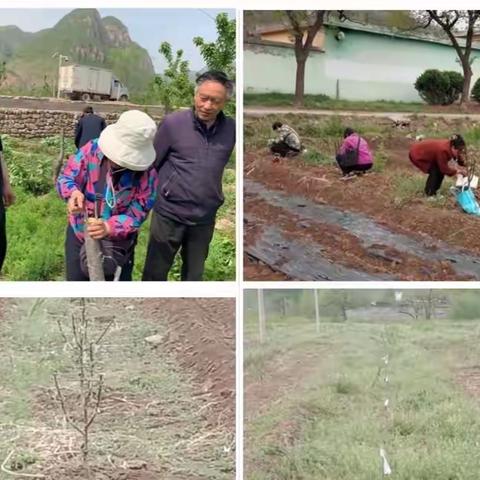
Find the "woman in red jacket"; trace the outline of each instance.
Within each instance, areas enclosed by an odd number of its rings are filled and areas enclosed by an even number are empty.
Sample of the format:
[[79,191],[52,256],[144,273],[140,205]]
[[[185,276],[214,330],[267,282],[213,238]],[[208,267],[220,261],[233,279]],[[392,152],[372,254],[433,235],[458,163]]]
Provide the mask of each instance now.
[[[410,148],[409,157],[411,162],[424,173],[428,174],[425,190],[426,196],[434,196],[440,188],[445,175],[452,176],[459,174],[466,175],[464,159],[466,148],[465,142],[461,135],[455,134],[449,139],[426,139],[415,142]],[[449,161],[455,159],[458,165],[454,165]]]

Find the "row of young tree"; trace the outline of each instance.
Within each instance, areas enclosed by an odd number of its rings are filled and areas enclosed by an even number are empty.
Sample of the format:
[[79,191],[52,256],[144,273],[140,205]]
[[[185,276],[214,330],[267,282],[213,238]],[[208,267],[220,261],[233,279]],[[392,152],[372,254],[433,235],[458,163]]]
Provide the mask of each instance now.
[[476,290],[406,290],[400,292],[393,290],[246,290],[244,300],[245,318],[259,318],[260,324],[268,319],[285,319],[295,317],[315,319],[317,326],[323,321],[349,321],[349,311],[369,307],[381,307],[392,308],[406,319],[421,320],[434,320],[437,316],[439,309],[447,310],[449,318],[456,320],[480,319],[480,296]]
[[[456,53],[463,72],[463,81],[460,101],[461,105],[469,101],[471,81],[473,75],[472,66],[473,61],[472,54],[472,49],[474,34],[480,25],[480,10],[416,10],[408,13],[408,20],[397,26],[398,30],[409,31],[418,30],[438,32],[440,30],[445,38],[450,42]],[[315,37],[329,18],[334,17],[341,21],[348,20],[357,23],[361,23],[355,16],[354,12],[339,10],[330,11],[326,10],[287,10],[278,12],[278,17],[288,28],[294,39],[294,45],[296,61],[295,105],[301,106],[304,102],[305,68]],[[459,32],[463,33],[462,40],[458,37]]]

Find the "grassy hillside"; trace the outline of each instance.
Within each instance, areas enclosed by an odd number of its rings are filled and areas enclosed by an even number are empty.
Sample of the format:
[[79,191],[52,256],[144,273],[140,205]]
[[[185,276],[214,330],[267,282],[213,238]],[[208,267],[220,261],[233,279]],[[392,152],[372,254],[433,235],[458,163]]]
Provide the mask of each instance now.
[[0,26],[0,62],[6,61],[10,59],[14,54],[17,49],[24,43],[30,40],[33,34],[25,32],[15,26]]
[[477,480],[480,458],[475,452],[480,424],[478,417],[480,407],[478,393],[478,321],[428,321],[378,322],[366,321],[339,323],[323,322],[317,334],[313,320],[305,318],[291,318],[280,321],[270,315],[268,319],[268,341],[262,345],[258,343],[257,320],[252,316],[246,319],[245,374],[246,415],[245,438],[245,467],[249,480],[264,480],[371,480],[383,478],[379,448],[384,447],[393,472],[391,478],[398,480]]

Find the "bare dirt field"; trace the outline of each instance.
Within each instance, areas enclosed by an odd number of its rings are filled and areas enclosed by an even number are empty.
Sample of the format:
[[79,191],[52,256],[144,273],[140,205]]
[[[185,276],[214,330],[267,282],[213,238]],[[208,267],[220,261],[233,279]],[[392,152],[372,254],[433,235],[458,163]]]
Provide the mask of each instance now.
[[[109,329],[99,344],[93,346],[94,376],[103,375],[103,387],[97,413],[89,432],[88,470],[82,460],[83,438],[65,419],[53,375],[57,377],[69,418],[76,424],[82,425],[82,397],[79,388],[79,373],[71,321],[72,312],[78,312],[78,300],[60,299],[6,299],[1,306],[2,328],[0,335],[0,373],[2,380],[0,391],[0,462],[4,465],[0,477],[4,480],[28,474],[47,479],[144,480],[231,479],[235,477],[234,459],[235,415],[235,302],[228,299],[99,299],[86,301],[86,311],[90,322],[88,332],[94,338],[99,338],[109,324]],[[96,389],[91,401],[99,397]],[[90,412],[96,411],[90,403]]]

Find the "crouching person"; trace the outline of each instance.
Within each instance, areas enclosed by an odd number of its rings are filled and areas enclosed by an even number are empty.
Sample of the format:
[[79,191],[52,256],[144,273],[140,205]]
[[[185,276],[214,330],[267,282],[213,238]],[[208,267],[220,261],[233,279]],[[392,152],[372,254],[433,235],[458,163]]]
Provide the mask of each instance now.
[[270,151],[277,157],[294,157],[302,152],[302,147],[299,135],[295,130],[288,125],[280,122],[274,122],[272,126],[273,131],[276,133],[277,137],[269,140],[268,145],[270,147]]
[[336,156],[337,162],[342,172],[343,178],[350,178],[358,174],[364,173],[370,170],[373,166],[373,155],[369,148],[367,141],[351,128],[346,128],[343,137],[343,142]]
[[154,121],[145,113],[132,109],[122,114],[116,123],[105,128],[98,139],[92,140],[71,156],[57,180],[57,189],[60,195],[67,203],[69,218],[65,243],[66,277],[68,281],[89,281],[85,249],[85,234],[100,242],[105,279],[128,281],[132,279],[135,247],[139,228],[145,220],[155,201],[158,178],[158,174],[152,166],[155,159],[153,140],[157,129]]

